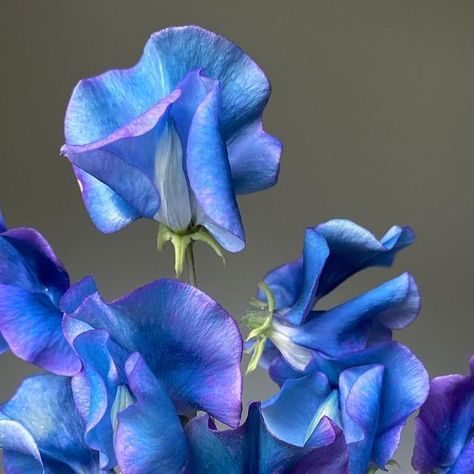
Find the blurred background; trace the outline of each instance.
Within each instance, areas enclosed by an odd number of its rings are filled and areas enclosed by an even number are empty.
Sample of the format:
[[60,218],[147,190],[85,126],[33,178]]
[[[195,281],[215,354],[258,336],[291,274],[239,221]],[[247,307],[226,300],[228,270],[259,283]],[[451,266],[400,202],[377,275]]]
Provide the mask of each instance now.
[[[395,336],[418,354],[432,375],[466,371],[470,354],[474,352],[473,251],[474,55],[474,3],[470,1],[313,1],[222,1],[143,0],[139,2],[112,0],[52,1],[3,0],[0,21],[0,204],[9,226],[30,226],[39,229],[48,239],[74,280],[93,273],[104,295],[113,299],[159,277],[172,276],[172,249],[159,256],[155,250],[156,224],[142,220],[113,235],[102,235],[91,225],[68,161],[58,155],[63,141],[63,115],[72,89],[78,80],[114,68],[134,65],[150,33],[170,25],[197,24],[221,34],[239,44],[265,70],[274,88],[265,116],[266,129],[285,143],[279,184],[267,192],[242,197],[239,202],[247,235],[247,248],[240,254],[226,255],[226,268],[208,248],[197,246],[196,255],[199,286],[239,317],[245,310],[259,280],[271,268],[296,257],[301,249],[305,227],[337,216],[353,219],[379,236],[393,224],[409,224],[417,231],[417,243],[400,255],[392,269],[369,270],[345,283],[323,304],[339,303],[407,270],[413,273],[423,295],[423,310],[415,324]],[[36,370],[6,354],[0,358],[0,396],[7,399],[24,376]],[[245,401],[267,398],[275,388],[260,370],[246,380]],[[397,457],[403,473],[410,473],[412,436],[410,424]]]

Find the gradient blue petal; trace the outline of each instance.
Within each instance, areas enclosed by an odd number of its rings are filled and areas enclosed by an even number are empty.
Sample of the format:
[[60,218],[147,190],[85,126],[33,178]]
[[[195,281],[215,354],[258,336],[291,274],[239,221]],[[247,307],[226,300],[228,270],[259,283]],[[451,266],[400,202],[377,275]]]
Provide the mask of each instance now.
[[186,157],[186,168],[190,186],[197,200],[198,208],[196,223],[205,226],[222,246],[231,251],[239,251],[245,246],[245,237],[233,188],[231,172],[225,144],[219,132],[219,117],[221,105],[220,87],[217,82],[209,93],[198,107],[192,121],[189,132]]
[[428,399],[421,409],[416,422],[415,448],[412,462],[414,467],[422,473],[430,472],[436,469],[445,469],[450,473],[449,468],[453,467],[458,461],[460,465],[467,463],[461,458],[472,456],[472,438],[474,426],[474,356],[471,360],[471,373],[468,377],[457,374],[437,377],[432,380]]
[[388,330],[404,328],[412,322],[418,314],[420,309],[420,298],[418,290],[412,276],[406,273],[345,303],[326,311],[317,311],[310,314],[309,320],[298,328],[291,338],[295,343],[335,357],[341,354],[363,350],[370,344],[378,342],[371,331],[374,323],[379,324]]
[[43,374],[28,378],[22,384],[13,399],[1,406],[0,432],[6,436],[0,438],[0,444],[4,451],[4,458],[7,474],[15,474],[19,472],[44,472],[50,474],[96,473],[105,472],[99,469],[97,455],[86,447],[83,441],[84,426],[80,417],[75,408],[70,387],[70,379],[50,374]]
[[[129,353],[140,352],[152,371],[159,379],[182,414],[188,414],[198,410],[206,411],[221,421],[232,426],[238,425],[241,411],[241,390],[242,382],[240,368],[242,342],[237,326],[228,313],[214,301],[196,288],[176,280],[159,280],[107,305],[97,293],[89,296],[71,317],[94,328],[107,331],[113,341]],[[72,287],[70,292],[77,291]]]
[[148,474],[162,472],[172,474],[181,472],[186,463],[187,455],[187,448],[185,436],[178,416],[172,402],[159,382],[146,365],[145,360],[136,352],[130,356],[126,363],[126,371],[129,389],[135,400],[133,404],[118,414],[118,424],[115,439],[115,448],[119,465],[123,474]]
[[347,450],[340,431],[333,425],[333,435],[325,438],[326,443],[318,446],[306,447],[299,447],[284,442],[271,434],[263,421],[260,411],[259,404],[252,404],[249,409],[249,414],[246,423],[236,430],[217,431],[208,417],[199,417],[190,421],[186,427],[186,434],[189,442],[190,452],[189,468],[191,472],[205,472],[211,474],[225,472],[231,474],[249,473],[272,474],[277,472],[283,474],[296,472],[300,474],[316,472],[323,474],[347,473]]

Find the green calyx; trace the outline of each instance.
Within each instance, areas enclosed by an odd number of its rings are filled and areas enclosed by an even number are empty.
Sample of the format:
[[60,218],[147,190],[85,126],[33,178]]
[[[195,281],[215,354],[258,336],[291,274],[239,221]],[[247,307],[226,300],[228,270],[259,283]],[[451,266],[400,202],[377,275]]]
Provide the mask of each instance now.
[[[392,460],[388,461],[386,468],[388,466],[396,466],[400,469],[401,469],[400,465],[394,460]],[[379,469],[375,467],[373,467],[368,469],[367,474],[372,474],[376,473]]]
[[225,262],[221,247],[208,231],[207,229],[201,226],[196,226],[181,232],[176,232],[172,230],[164,224],[160,224],[157,240],[157,248],[159,252],[163,251],[165,243],[169,242],[173,245],[175,252],[175,270],[177,277],[180,277],[184,270],[186,258],[186,254],[194,241],[199,241],[205,243],[210,246],[221,259]]
[[261,281],[257,286],[264,292],[266,299],[266,303],[254,298],[250,300],[251,309],[243,316],[242,320],[250,331],[246,339],[247,342],[253,339],[255,340],[251,347],[246,350],[247,353],[252,353],[252,355],[245,374],[253,372],[257,367],[264,350],[266,342],[269,336],[272,325],[273,315],[275,304],[274,298],[268,285]]

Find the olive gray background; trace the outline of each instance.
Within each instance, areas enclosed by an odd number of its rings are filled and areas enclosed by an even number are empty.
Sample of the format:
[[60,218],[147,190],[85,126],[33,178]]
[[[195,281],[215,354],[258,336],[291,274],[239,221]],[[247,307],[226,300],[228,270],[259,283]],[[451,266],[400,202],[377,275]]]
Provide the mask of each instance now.
[[[349,217],[380,235],[393,224],[409,224],[417,231],[417,243],[400,255],[393,269],[369,270],[342,285],[323,305],[338,303],[407,270],[413,273],[423,296],[423,310],[415,324],[395,336],[416,351],[433,376],[450,372],[466,372],[470,354],[474,352],[472,286],[473,251],[474,53],[474,1],[234,1],[2,0],[0,24],[0,157],[0,203],[9,226],[32,226],[43,232],[75,280],[93,273],[106,297],[116,297],[159,277],[172,275],[172,249],[159,256],[155,250],[156,223],[142,220],[113,235],[102,235],[91,225],[68,161],[58,155],[63,141],[63,115],[72,89],[79,79],[110,69],[134,65],[150,33],[171,25],[198,24],[234,40],[260,64],[272,82],[273,93],[265,114],[265,128],[284,142],[280,179],[276,188],[238,199],[247,235],[247,247],[241,254],[227,254],[225,268],[207,247],[198,246],[196,253],[199,286],[237,316],[243,313],[259,279],[272,267],[296,257],[300,253],[305,228],[333,217]],[[34,369],[6,354],[0,358],[1,399],[9,397],[21,379]],[[275,389],[260,370],[246,380],[246,401],[268,397]],[[397,458],[406,473],[410,472],[411,430],[409,426]]]

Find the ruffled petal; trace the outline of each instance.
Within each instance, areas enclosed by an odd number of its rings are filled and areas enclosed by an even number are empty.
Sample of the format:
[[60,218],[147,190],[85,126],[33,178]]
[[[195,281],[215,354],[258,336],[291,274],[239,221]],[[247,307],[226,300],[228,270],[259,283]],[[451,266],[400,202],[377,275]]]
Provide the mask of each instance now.
[[[240,369],[242,342],[237,326],[229,314],[209,297],[194,287],[175,280],[158,280],[108,305],[96,294],[89,296],[73,314],[73,318],[97,329],[103,329],[109,333],[112,340],[129,353],[140,352],[152,371],[159,378],[182,415],[197,410],[206,411],[221,421],[232,426],[238,425],[241,411],[241,393],[242,381]],[[73,286],[69,292],[76,290]]]
[[244,472],[258,472],[262,474],[272,474],[276,472],[286,474],[297,472],[299,474],[317,472],[323,474],[346,474],[347,470],[347,453],[342,433],[333,426],[333,435],[325,437],[325,444],[309,447],[299,447],[284,442],[271,434],[263,421],[258,404],[251,404],[246,423],[234,431],[217,431],[207,416],[199,417],[190,421],[186,427],[186,434],[189,441],[190,451],[189,467],[191,472],[195,472],[240,474]]
[[236,194],[245,194],[263,190],[271,187],[276,184],[278,178],[281,152],[282,152],[282,143],[276,138],[270,135],[263,130],[263,124],[261,120],[257,120],[241,130],[227,143],[229,160],[232,174],[232,178]]
[[81,369],[81,363],[67,342],[62,331],[62,314],[45,294],[37,293],[31,293],[21,288],[8,285],[0,285],[0,330],[9,347],[16,356],[26,361],[60,375],[73,375]]
[[316,298],[318,299],[327,294],[349,277],[363,269],[373,266],[390,266],[399,251],[412,243],[415,236],[411,228],[394,226],[379,240],[367,230],[351,221],[343,219],[334,219],[318,225],[314,229],[326,239],[330,254],[320,278]]
[[[438,468],[446,468],[454,466],[465,445],[473,441],[468,439],[472,434],[472,429],[474,421],[474,379],[472,371],[470,376],[454,375],[441,376],[432,380],[428,399],[421,409],[416,422],[415,448],[412,462],[414,467],[422,473],[430,472]],[[466,456],[468,456],[471,448],[466,446]]]
[[0,445],[5,451],[5,463],[8,474],[20,472],[44,472],[51,474],[60,472],[70,474],[83,472],[94,473],[104,472],[99,470],[97,455],[88,449],[83,442],[84,427],[81,419],[75,408],[70,387],[70,379],[49,374],[43,374],[28,378],[22,384],[14,397],[0,408],[3,415],[0,424],[0,429],[5,436],[0,437]]
[[118,414],[118,423],[115,441],[115,447],[119,466],[124,474],[150,474],[159,472],[174,473],[180,473],[186,463],[187,453],[187,448],[183,430],[173,404],[166,393],[139,354],[135,353],[126,361],[126,370],[129,388],[136,401],[130,406]]
[[311,423],[319,408],[329,395],[331,391],[328,379],[325,375],[319,372],[315,372],[301,378],[287,381],[276,395],[270,399],[262,403],[262,415],[266,425],[271,432],[277,437],[289,443],[298,446],[304,446],[312,433],[309,431]]
[[195,196],[198,206],[196,223],[205,226],[221,245],[229,251],[241,251],[245,244],[245,238],[233,187],[231,173],[225,143],[221,136],[219,126],[219,117],[221,101],[219,84],[217,82],[197,109],[192,121],[188,138],[186,158],[186,168],[190,186]]
[[374,325],[378,328],[379,324],[389,330],[402,328],[408,325],[416,318],[420,308],[420,298],[418,290],[412,276],[406,273],[380,286],[330,310],[312,313],[309,320],[295,331],[292,339],[295,343],[318,351],[334,357],[345,353],[359,351],[367,348],[368,344],[378,342],[371,329]]

